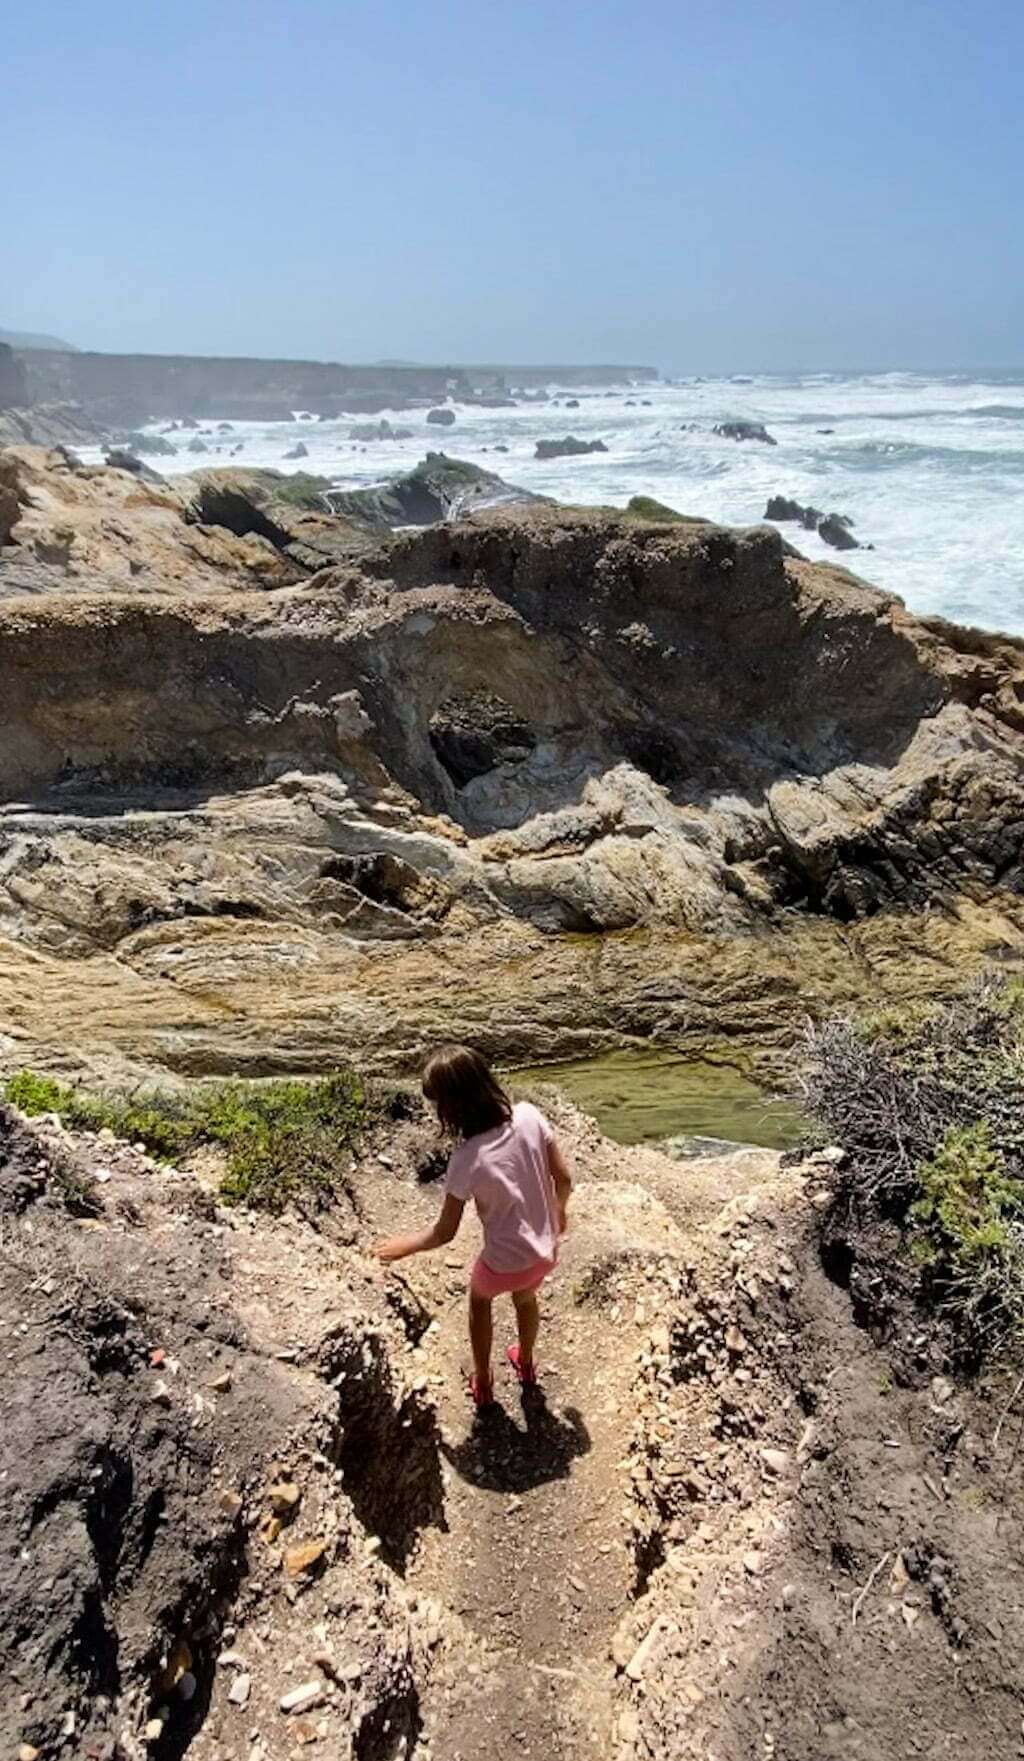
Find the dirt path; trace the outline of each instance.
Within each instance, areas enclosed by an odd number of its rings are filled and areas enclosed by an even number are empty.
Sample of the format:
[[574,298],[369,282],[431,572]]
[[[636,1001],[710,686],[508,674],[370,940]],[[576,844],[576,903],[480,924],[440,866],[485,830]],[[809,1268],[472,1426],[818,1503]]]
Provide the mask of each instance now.
[[[681,1238],[659,1202],[634,1188],[635,1202],[610,1212],[599,1184],[577,1192],[563,1261],[544,1294],[540,1389],[524,1396],[503,1356],[515,1333],[512,1303],[495,1303],[496,1409],[475,1414],[464,1391],[469,1360],[465,1313],[466,1272],[476,1245],[472,1220],[442,1261],[412,1263],[408,1281],[437,1317],[420,1354],[438,1404],[448,1529],[426,1531],[408,1577],[409,1589],[444,1602],[482,1642],[481,1659],[445,1697],[441,1723],[431,1730],[433,1753],[447,1761],[475,1761],[485,1755],[588,1761],[607,1752],[612,1635],[628,1605],[635,1580],[627,1458],[635,1415],[631,1389],[649,1324],[657,1322],[656,1296],[638,1304],[636,1286],[644,1283],[644,1260],[676,1251]],[[413,1208],[430,1216],[436,1207],[436,1193],[419,1194]]]

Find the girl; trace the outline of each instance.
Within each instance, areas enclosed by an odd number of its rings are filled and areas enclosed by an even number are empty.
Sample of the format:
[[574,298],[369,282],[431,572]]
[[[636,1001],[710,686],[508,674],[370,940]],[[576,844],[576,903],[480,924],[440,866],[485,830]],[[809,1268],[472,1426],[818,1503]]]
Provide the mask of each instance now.
[[493,1297],[511,1293],[516,1312],[519,1342],[506,1353],[523,1386],[535,1385],[534,1348],[539,1326],[537,1290],[557,1261],[559,1239],[567,1229],[567,1207],[572,1185],[568,1168],[547,1119],[527,1101],[513,1104],[481,1054],[465,1046],[447,1046],[430,1058],[422,1079],[423,1094],[434,1104],[443,1129],[458,1140],[448,1163],[441,1214],[431,1229],[389,1238],[377,1244],[376,1254],[385,1264],[451,1243],[458,1231],[467,1199],[473,1197],[483,1229],[483,1249],[472,1270],[469,1295],[469,1327],[474,1366],[469,1389],[477,1407],[489,1407],[494,1400],[491,1364]]

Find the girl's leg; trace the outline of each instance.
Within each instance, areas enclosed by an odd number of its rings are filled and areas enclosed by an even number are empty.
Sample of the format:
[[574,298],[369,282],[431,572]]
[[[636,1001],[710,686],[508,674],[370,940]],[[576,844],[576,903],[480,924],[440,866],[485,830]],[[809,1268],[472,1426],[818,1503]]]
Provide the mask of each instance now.
[[522,1372],[528,1374],[532,1370],[534,1349],[540,1325],[539,1305],[536,1290],[512,1292],[516,1314],[519,1342],[519,1365]]
[[476,1377],[481,1388],[491,1385],[491,1353],[493,1332],[491,1299],[479,1295],[471,1288],[469,1298],[469,1330]]

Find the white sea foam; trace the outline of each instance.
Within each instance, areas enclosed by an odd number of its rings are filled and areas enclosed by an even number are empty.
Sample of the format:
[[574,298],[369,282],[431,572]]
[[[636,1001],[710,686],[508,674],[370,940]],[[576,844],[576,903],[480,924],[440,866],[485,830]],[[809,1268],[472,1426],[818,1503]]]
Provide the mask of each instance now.
[[[165,474],[225,463],[321,473],[344,487],[365,487],[413,466],[429,448],[478,463],[521,485],[573,503],[623,505],[634,494],[649,494],[681,510],[737,525],[761,520],[768,496],[778,493],[853,517],[857,537],[875,548],[839,558],[865,578],[902,596],[914,610],[1024,634],[1024,373],[928,375],[891,372],[883,375],[756,376],[748,383],[714,379],[617,391],[557,392],[559,402],[492,411],[456,405],[457,423],[448,429],[426,425],[426,411],[384,412],[394,424],[414,431],[409,441],[361,443],[348,438],[357,416],[328,422],[240,423],[229,434],[205,433],[206,456],[187,452],[188,432],[172,435],[179,456],[150,461]],[[535,460],[535,441],[568,434],[605,440],[608,453],[550,461]],[[763,421],[779,444],[729,441],[712,433],[714,423],[732,419]],[[792,526],[782,530],[810,557],[838,559],[815,535]],[[283,455],[302,440],[309,457],[289,462]],[[571,396],[579,396],[579,408],[564,407]]]

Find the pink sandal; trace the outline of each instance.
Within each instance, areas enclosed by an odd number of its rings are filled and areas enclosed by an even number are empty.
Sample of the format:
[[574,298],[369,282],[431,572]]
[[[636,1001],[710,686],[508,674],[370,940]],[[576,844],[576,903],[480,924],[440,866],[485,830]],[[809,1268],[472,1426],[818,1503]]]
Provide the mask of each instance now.
[[514,1369],[521,1386],[531,1388],[537,1386],[537,1374],[535,1365],[531,1363],[527,1368],[522,1365],[520,1359],[520,1349],[518,1344],[508,1346],[506,1354],[508,1361]]
[[468,1392],[477,1410],[486,1410],[496,1405],[494,1393],[493,1381],[482,1381],[475,1373],[468,1376]]

